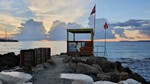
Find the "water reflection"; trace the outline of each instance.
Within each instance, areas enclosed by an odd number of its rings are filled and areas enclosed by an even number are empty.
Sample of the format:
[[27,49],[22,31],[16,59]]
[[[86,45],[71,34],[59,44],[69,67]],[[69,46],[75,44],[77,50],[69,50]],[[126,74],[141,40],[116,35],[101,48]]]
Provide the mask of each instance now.
[[62,52],[66,52],[66,42],[64,41],[21,41],[19,42],[0,42],[0,46],[1,44],[0,49],[0,54],[3,54],[9,52],[15,52],[15,54],[19,54],[20,52],[20,50],[28,49],[41,48],[49,48],[50,46],[51,50],[51,53],[52,55],[59,54]]

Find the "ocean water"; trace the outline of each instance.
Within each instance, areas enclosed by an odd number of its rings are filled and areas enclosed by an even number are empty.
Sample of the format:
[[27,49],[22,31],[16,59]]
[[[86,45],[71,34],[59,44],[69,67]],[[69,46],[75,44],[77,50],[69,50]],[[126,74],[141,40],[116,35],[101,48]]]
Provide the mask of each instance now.
[[[123,66],[128,67],[134,72],[136,72],[140,74],[142,76],[148,81],[150,81],[150,42],[109,42],[106,44],[107,46],[106,48],[107,52],[106,56],[104,56],[104,52],[103,54],[105,48],[103,47],[98,47],[100,48],[94,47],[95,54],[97,56],[102,56],[107,57],[109,60],[114,61],[118,61],[122,62]],[[66,52],[67,48],[66,46],[67,46],[65,41],[21,41],[19,42],[0,42],[0,54],[3,54],[9,52],[15,52],[15,54],[19,54],[20,52],[20,50],[28,49],[32,49],[42,47],[50,47],[51,49],[51,55],[60,54],[62,52]],[[94,45],[97,46],[104,46],[104,42],[95,42]],[[100,53],[96,53],[97,52],[102,52]]]

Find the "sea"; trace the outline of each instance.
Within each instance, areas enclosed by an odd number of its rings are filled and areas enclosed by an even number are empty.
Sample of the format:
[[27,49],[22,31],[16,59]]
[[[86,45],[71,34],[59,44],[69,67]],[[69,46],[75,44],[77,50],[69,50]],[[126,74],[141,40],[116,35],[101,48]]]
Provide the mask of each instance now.
[[[105,44],[104,42],[95,42],[94,45],[94,52],[95,56],[100,57],[105,57],[109,59],[111,61],[120,61],[124,67],[129,67],[132,71],[137,73],[141,75],[143,77],[148,81],[150,82],[150,42],[108,42],[106,43],[106,47],[104,46]],[[64,52],[68,51],[67,50],[67,45],[65,41],[22,41],[18,42],[0,42],[0,54],[4,54],[10,52],[15,52],[16,55],[20,53],[20,50],[32,49],[37,48],[45,48],[50,47],[51,49],[51,55],[61,54],[59,53]],[[104,53],[105,51],[105,55]]]

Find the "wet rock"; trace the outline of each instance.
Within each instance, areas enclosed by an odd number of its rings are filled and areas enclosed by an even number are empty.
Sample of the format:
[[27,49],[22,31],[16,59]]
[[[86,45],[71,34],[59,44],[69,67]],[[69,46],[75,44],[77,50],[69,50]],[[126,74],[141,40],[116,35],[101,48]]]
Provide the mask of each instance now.
[[121,62],[117,61],[115,62],[116,64],[117,69],[120,73],[122,71],[123,67],[121,64]]
[[128,72],[126,73],[132,74],[132,72],[129,67],[125,67],[125,69],[124,67],[122,71],[124,72]]
[[134,73],[130,75],[130,79],[131,78],[138,81],[139,82],[143,84],[146,84],[147,83],[145,79],[143,77],[136,73]]

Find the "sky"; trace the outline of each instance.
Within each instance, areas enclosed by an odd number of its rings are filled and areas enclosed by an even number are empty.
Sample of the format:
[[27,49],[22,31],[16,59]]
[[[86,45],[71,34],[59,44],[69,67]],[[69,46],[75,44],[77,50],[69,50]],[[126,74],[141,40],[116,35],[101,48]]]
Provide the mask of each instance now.
[[150,0],[0,0],[0,37],[3,38],[6,30],[8,34],[8,36],[12,37],[16,39],[23,40],[66,40],[66,29],[71,28],[79,28],[93,27],[93,20],[94,14],[90,16],[90,14],[95,4],[96,4],[96,29],[95,34],[96,32],[95,39],[97,40],[101,39],[100,40],[104,39],[104,32],[103,25],[106,21],[108,23],[109,27],[107,30],[107,38],[110,40],[150,40],[150,33],[148,32],[150,29]]

